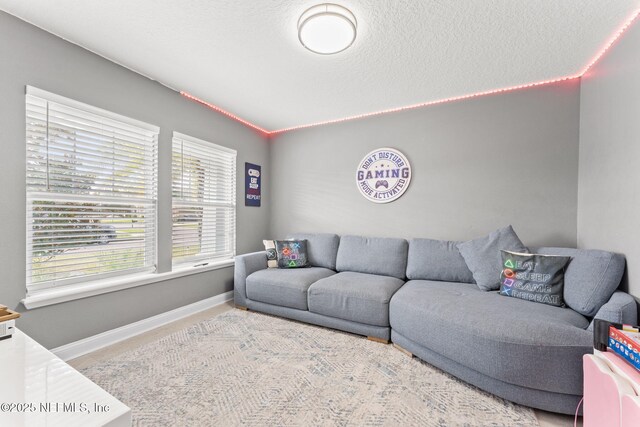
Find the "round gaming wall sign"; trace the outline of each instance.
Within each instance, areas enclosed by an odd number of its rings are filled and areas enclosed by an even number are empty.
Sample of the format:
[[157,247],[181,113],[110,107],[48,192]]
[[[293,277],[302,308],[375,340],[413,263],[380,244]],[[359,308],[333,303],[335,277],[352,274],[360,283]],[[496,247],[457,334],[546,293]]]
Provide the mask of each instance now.
[[391,202],[401,197],[408,188],[411,178],[411,167],[405,155],[399,151],[392,148],[379,148],[369,153],[363,158],[358,167],[356,175],[356,180],[357,186],[362,195],[369,200],[376,203],[386,203]]

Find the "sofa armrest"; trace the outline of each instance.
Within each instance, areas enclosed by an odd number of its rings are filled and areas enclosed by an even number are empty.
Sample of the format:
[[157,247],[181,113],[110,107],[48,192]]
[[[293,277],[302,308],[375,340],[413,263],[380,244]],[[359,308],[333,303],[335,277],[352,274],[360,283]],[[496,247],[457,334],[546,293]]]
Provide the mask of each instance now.
[[247,307],[246,298],[246,278],[251,274],[259,270],[266,269],[267,267],[267,258],[265,250],[236,256],[235,259],[234,282],[234,300],[235,304],[243,307]]
[[[603,305],[598,311],[593,319],[600,319],[615,323],[620,323],[633,325],[637,325],[637,304],[634,298],[630,295],[621,291],[616,291],[611,297],[608,302]],[[589,330],[592,330],[593,326],[593,320],[589,326]]]

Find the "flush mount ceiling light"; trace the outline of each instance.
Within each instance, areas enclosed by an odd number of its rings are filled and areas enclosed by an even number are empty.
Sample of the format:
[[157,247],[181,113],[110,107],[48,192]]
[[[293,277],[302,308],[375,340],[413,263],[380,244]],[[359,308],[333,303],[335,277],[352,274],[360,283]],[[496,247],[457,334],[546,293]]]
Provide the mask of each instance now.
[[355,16],[347,9],[341,6],[329,3],[314,6],[306,10],[300,17],[298,21],[298,37],[303,46],[314,53],[326,55],[338,53],[348,48],[355,41],[357,24]]

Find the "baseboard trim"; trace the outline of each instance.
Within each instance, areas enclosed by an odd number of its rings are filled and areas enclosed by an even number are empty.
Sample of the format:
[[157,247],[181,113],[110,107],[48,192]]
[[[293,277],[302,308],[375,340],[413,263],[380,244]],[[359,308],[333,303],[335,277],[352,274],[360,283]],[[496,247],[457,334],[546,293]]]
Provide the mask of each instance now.
[[67,361],[84,355],[143,333],[164,325],[214,307],[233,299],[233,290],[225,293],[193,303],[188,305],[117,328],[77,341],[49,350],[63,360]]

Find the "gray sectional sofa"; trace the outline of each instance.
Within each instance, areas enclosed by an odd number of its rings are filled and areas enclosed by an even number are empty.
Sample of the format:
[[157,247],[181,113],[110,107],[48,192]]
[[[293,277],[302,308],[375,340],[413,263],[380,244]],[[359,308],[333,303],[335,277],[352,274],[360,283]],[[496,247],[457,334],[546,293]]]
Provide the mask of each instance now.
[[475,386],[514,402],[550,411],[570,414],[574,412],[582,394],[582,355],[593,351],[590,325],[594,317],[620,323],[636,324],[637,306],[632,296],[618,290],[625,262],[621,255],[603,251],[562,248],[531,248],[534,253],[571,256],[572,260],[566,270],[564,297],[568,307],[563,308],[502,296],[498,292],[480,290],[454,242],[420,239],[373,238],[327,234],[296,234],[288,238],[306,239],[310,267],[297,269],[268,269],[265,251],[236,256],[234,294],[236,306],[362,335],[374,340],[393,343],[425,361]]

